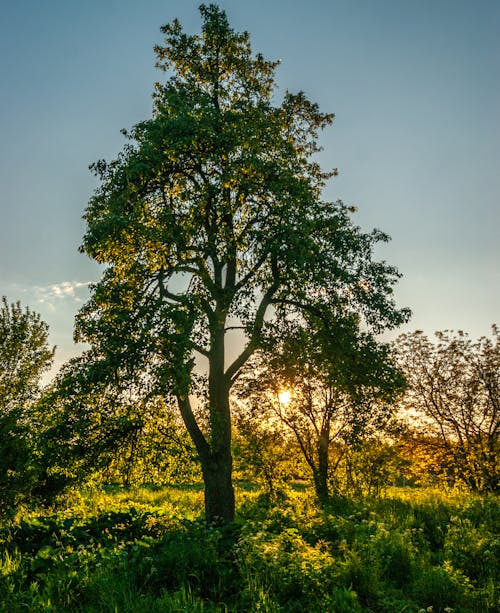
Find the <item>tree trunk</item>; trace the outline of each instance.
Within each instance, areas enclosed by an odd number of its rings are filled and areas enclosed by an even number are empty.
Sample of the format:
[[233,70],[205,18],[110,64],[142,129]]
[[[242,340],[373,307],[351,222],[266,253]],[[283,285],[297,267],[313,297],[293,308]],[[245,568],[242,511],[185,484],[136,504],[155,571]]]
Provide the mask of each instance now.
[[231,427],[231,416],[229,400],[229,383],[224,369],[225,339],[225,312],[222,308],[216,310],[216,324],[211,331],[211,346],[209,358],[209,369],[208,382],[209,388],[210,450],[206,457],[202,459],[202,468],[205,487],[205,512],[206,522],[208,526],[228,524],[234,520],[235,506],[235,500],[232,482]]
[[207,462],[203,464],[202,469],[205,488],[205,514],[207,526],[215,526],[227,524],[234,520],[235,506],[235,500],[234,491],[232,483],[232,459],[230,453],[218,459],[211,459]]
[[[205,512],[206,522],[208,526],[230,523],[234,518],[235,504],[234,491],[232,485],[232,464],[230,431],[231,427],[228,400],[226,410],[219,412],[220,419],[212,419],[212,442],[211,446],[200,429],[192,410],[189,398],[178,396],[178,404],[181,415],[192,440],[196,447],[201,464],[205,490]],[[218,443],[217,449],[215,448],[214,441]]]
[[319,503],[327,501],[329,497],[328,484],[329,454],[328,444],[329,440],[328,431],[322,431],[317,444],[318,462],[314,477],[315,490]]
[[316,497],[319,503],[322,504],[328,500],[329,496],[327,482],[324,475],[317,469],[313,476],[314,478],[314,484]]

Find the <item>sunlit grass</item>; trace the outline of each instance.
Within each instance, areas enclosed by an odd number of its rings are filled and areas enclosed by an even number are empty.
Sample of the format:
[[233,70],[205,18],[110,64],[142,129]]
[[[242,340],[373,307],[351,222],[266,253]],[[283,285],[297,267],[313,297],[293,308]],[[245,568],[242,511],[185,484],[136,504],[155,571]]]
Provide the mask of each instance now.
[[199,486],[82,489],[67,495],[55,508],[26,510],[0,528],[0,611],[8,613],[20,611],[150,612],[177,611],[222,613],[232,611],[345,613],[376,611],[417,613],[433,606],[432,612],[492,613],[498,608],[500,507],[497,498],[473,495],[455,490],[392,488],[384,498],[356,499],[337,498],[319,509],[312,488],[302,485],[281,490],[273,500],[248,483],[237,485],[238,512],[235,524],[223,529],[205,529],[203,514],[203,492]]

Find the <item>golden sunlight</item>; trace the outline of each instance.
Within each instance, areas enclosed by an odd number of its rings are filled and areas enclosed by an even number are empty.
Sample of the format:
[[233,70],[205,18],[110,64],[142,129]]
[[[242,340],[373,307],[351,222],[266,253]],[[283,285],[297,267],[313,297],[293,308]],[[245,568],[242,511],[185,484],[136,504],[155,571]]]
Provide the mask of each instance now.
[[279,392],[278,397],[279,403],[285,407],[287,407],[290,402],[291,398],[291,392],[287,390],[282,390],[284,391]]

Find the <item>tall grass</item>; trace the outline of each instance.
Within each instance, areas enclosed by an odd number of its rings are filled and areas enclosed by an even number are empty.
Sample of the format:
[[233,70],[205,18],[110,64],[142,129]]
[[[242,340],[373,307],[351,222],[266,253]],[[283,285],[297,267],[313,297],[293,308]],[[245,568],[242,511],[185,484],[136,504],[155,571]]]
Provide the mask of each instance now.
[[77,491],[51,510],[26,510],[0,528],[0,612],[13,613],[18,611],[153,612],[177,611],[196,612],[359,612],[491,612],[499,610],[498,592],[500,548],[500,510],[497,498],[473,496],[463,492],[407,489],[393,490],[384,499],[336,500],[319,509],[310,491],[287,491],[274,501],[256,491],[239,490],[238,521],[223,529],[205,529],[201,489],[171,487]]

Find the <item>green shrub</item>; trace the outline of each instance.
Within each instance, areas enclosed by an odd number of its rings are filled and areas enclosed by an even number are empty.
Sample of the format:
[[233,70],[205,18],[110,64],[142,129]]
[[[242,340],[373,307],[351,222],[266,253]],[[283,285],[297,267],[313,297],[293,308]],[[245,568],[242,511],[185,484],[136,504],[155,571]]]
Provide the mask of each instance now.
[[376,557],[381,579],[388,582],[397,588],[401,588],[412,582],[417,569],[416,553],[415,548],[411,541],[411,537],[408,533],[402,534],[396,531],[391,531],[384,529],[378,531],[370,541],[370,547],[373,551],[372,558]]
[[331,597],[334,560],[323,543],[319,542],[314,546],[309,545],[295,528],[287,528],[277,535],[263,530],[248,532],[240,539],[239,552],[240,567],[243,581],[247,584],[254,581],[282,606],[286,606],[289,611],[299,610],[322,611],[323,604]]
[[417,579],[414,586],[414,595],[419,605],[425,609],[432,607],[433,613],[450,610],[454,611],[471,612],[470,606],[471,604],[467,596],[467,590],[468,586],[463,577],[452,572],[450,568],[445,565],[444,567],[431,567],[424,570]]
[[345,565],[341,574],[339,574],[339,580],[347,587],[356,593],[361,603],[365,606],[369,606],[373,604],[377,601],[380,588],[382,587],[379,580],[380,572],[376,557],[367,549],[363,551],[361,548],[356,551],[347,552]]
[[451,523],[444,545],[444,555],[454,568],[460,569],[466,576],[477,584],[481,583],[489,579],[499,583],[500,579],[499,563],[500,559],[500,536],[473,527],[470,520],[452,516]]
[[243,499],[238,522],[223,529],[205,529],[199,488],[115,489],[87,491],[63,500],[58,510],[25,512],[0,525],[0,613],[43,612],[161,613],[165,611],[295,613],[415,612],[433,606],[433,613],[493,613],[500,609],[498,599],[498,539],[496,528],[499,507],[497,498],[472,497],[466,494],[418,490],[396,490],[387,499],[342,500],[318,509],[309,491],[287,491],[279,499],[260,498],[257,492],[238,492]]
[[450,517],[450,510],[442,503],[428,504],[418,504],[414,505],[413,510],[414,520],[412,526],[423,529],[423,534],[427,541],[429,547],[432,552],[436,552],[442,549],[445,539]]

